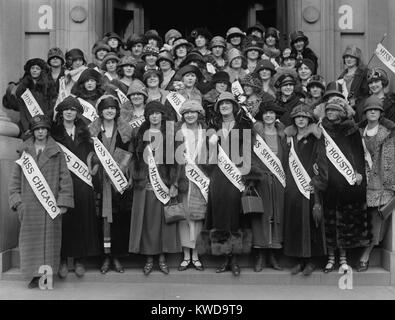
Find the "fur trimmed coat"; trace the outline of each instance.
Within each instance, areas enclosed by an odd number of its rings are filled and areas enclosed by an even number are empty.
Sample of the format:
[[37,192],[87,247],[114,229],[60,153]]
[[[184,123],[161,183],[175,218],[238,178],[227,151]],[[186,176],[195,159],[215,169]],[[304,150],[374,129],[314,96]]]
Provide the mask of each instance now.
[[[10,178],[9,187],[9,204],[11,209],[15,210],[17,203],[22,203],[18,208],[18,214],[21,225],[19,236],[20,262],[23,275],[28,279],[39,276],[39,268],[43,265],[48,265],[52,267],[54,274],[58,271],[60,260],[62,233],[62,216],[58,216],[53,220],[45,210],[37,198],[24,175],[20,166],[15,164]],[[74,208],[74,198],[72,178],[68,169],[64,155],[62,151],[53,138],[49,137],[46,146],[38,160],[34,143],[34,138],[30,138],[21,145],[17,152],[21,155],[25,151],[33,157],[54,195],[58,206],[59,207]]]
[[282,107],[286,110],[284,114],[279,119],[286,127],[291,125],[292,123],[290,115],[294,107],[301,103],[300,97],[295,93],[293,93],[289,99],[285,102],[282,100],[280,96],[278,97],[276,101],[278,105]]
[[[355,99],[355,105],[359,104],[361,100],[367,97],[369,93],[369,89],[367,81],[367,77],[368,69],[364,66],[358,66],[357,70],[355,72],[354,77],[349,90],[349,94],[347,98],[348,100],[353,99]],[[339,80],[344,78],[347,73],[347,69],[340,74],[340,75],[338,79]]]

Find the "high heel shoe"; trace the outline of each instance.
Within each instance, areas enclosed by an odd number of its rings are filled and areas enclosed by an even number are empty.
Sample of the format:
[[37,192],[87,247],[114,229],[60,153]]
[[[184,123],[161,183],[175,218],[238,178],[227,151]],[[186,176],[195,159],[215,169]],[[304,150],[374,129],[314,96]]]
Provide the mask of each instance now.
[[114,266],[116,272],[120,273],[124,273],[124,269],[122,265],[118,259],[117,258],[113,258],[113,262]]
[[279,271],[283,271],[283,269],[279,264],[277,259],[274,253],[274,252],[271,251],[269,257],[269,263],[271,264],[272,268]]
[[106,274],[110,269],[110,267],[111,261],[109,257],[106,257],[101,267],[101,272],[102,274]]
[[231,270],[230,265],[230,261],[228,257],[227,260],[220,266],[216,268],[216,273],[222,273],[228,271],[230,271]]
[[204,268],[200,260],[199,259],[197,260],[192,260],[192,263],[194,267],[197,271],[204,271]]
[[254,271],[256,272],[260,272],[262,271],[264,267],[263,265],[264,255],[262,251],[260,249],[259,251],[255,256],[255,260]]
[[178,268],[178,271],[184,271],[188,269],[191,263],[191,260],[186,260],[184,259],[180,264]]
[[147,261],[143,269],[143,271],[144,275],[148,275],[152,272],[154,263],[152,262],[154,261],[149,261],[148,263]]
[[329,256],[327,264],[324,269],[324,273],[328,273],[332,272],[335,268],[335,257],[333,256]]
[[169,275],[169,268],[166,262],[167,261],[159,261],[159,267],[161,272],[167,275],[168,273]]
[[359,261],[359,263],[357,267],[357,272],[363,272],[368,270],[369,266],[369,261]]

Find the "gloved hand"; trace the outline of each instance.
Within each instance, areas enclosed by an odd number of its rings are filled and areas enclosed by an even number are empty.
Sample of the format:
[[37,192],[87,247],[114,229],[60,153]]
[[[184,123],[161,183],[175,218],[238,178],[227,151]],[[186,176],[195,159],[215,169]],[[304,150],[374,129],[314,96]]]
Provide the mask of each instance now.
[[358,186],[361,185],[363,179],[362,175],[356,172],[356,182]]
[[170,190],[170,197],[173,198],[177,197],[178,195],[178,189],[175,185],[171,185]]
[[316,227],[317,228],[318,228],[322,220],[323,214],[322,210],[322,206],[320,204],[316,203],[313,207],[312,214]]

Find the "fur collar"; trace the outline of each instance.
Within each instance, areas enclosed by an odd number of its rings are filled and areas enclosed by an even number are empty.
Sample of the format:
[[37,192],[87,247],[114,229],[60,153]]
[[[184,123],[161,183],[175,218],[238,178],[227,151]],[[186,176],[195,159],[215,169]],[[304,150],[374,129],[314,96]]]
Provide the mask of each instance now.
[[[379,145],[380,145],[389,137],[395,137],[395,124],[394,122],[390,120],[385,118],[381,118],[379,122],[379,127],[378,132],[376,136],[376,140],[378,144]],[[359,123],[359,125],[358,125],[360,129],[361,135],[362,136],[367,125],[367,120],[362,121],[364,122]]]
[[[308,135],[312,135],[318,139],[320,139],[322,135],[322,131],[318,126],[318,125],[314,123],[309,125],[303,137],[304,138],[310,136]],[[288,126],[290,127],[285,128],[284,132],[287,137],[293,137],[297,135],[297,129],[295,125]]]
[[[125,143],[129,142],[131,139],[132,129],[130,125],[120,117],[117,120],[117,130],[120,135],[122,142]],[[89,129],[90,132],[92,137],[98,137],[98,136],[102,131],[102,122],[101,118],[99,118],[90,124]]]
[[[90,133],[86,125],[85,124],[82,119],[78,119],[75,124],[76,129],[75,133],[76,137],[77,138],[79,143],[90,143],[91,141]],[[64,124],[54,124],[51,130],[51,134],[53,138],[57,141],[63,141],[66,135],[66,131],[63,125]]]
[[353,119],[345,119],[341,121],[343,122],[338,123],[334,123],[330,121],[325,117],[322,122],[322,124],[326,131],[332,136],[348,136],[358,131],[358,127]]
[[[284,125],[280,122],[277,121],[275,124],[275,128],[277,129],[277,135],[282,139],[286,138],[285,137],[285,129]],[[262,138],[264,135],[264,125],[262,121],[257,121],[253,126],[254,131],[260,135]]]
[[[43,154],[50,158],[62,151],[55,141],[51,136],[49,136],[47,142],[47,144],[43,152]],[[36,153],[34,143],[34,139],[35,138],[31,137],[29,139],[23,142],[21,146],[17,149],[17,153],[21,154],[25,151],[31,155],[34,156]]]
[[280,56],[280,50],[276,48],[272,48],[268,47],[265,43],[263,50],[264,48],[264,54],[270,58],[276,58]]

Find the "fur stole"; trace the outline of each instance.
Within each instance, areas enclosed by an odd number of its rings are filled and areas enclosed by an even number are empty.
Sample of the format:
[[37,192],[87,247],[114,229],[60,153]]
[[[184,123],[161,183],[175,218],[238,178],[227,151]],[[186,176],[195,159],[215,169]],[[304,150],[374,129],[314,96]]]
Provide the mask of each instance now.
[[[127,143],[131,141],[132,129],[130,125],[125,121],[121,118],[120,117],[116,120],[117,126],[117,130],[120,135],[121,139],[123,143]],[[101,118],[99,118],[90,124],[89,129],[90,133],[92,137],[98,137],[98,136],[102,130],[102,122]]]

